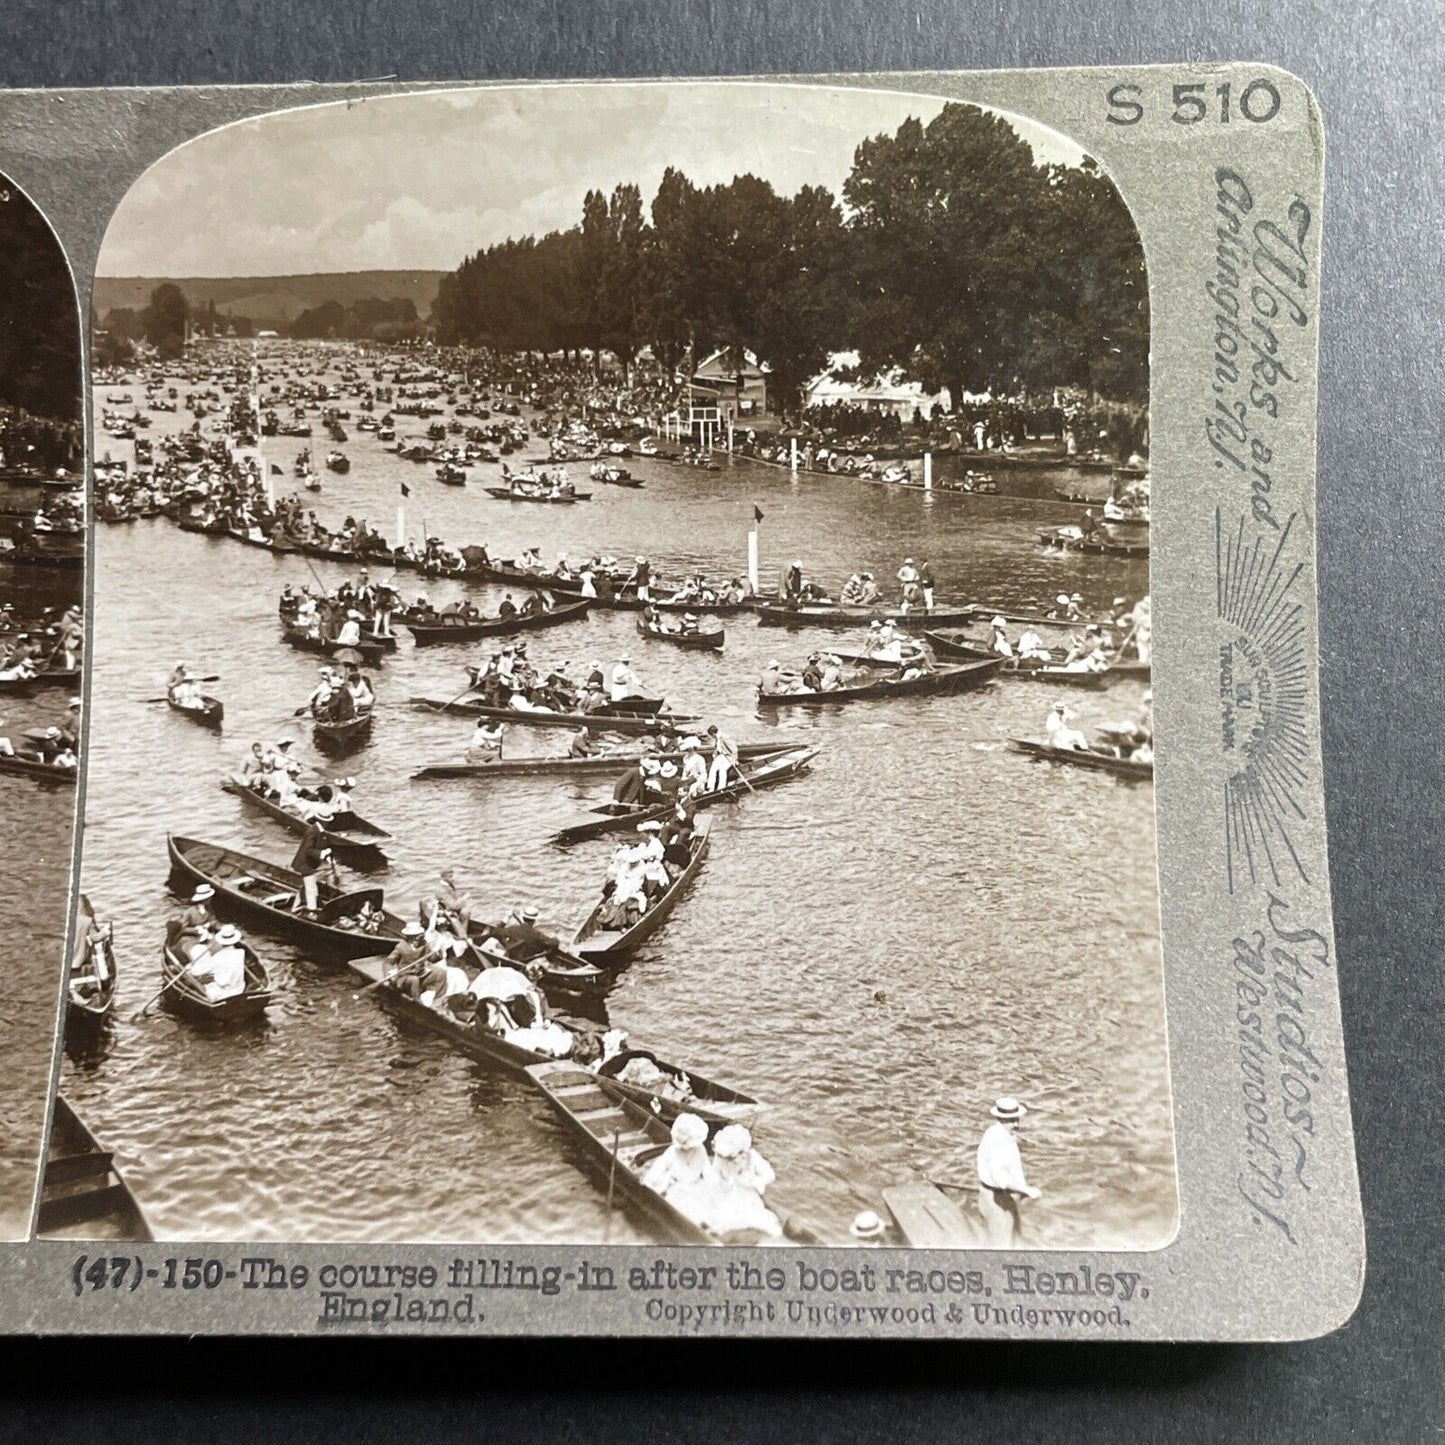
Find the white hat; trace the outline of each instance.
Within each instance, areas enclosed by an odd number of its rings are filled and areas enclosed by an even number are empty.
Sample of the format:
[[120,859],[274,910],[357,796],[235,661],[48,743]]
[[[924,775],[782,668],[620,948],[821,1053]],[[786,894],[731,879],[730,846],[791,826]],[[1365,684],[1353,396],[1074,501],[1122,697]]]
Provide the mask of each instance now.
[[225,945],[232,945],[240,941],[241,937],[240,930],[231,924],[225,924],[217,932],[215,936],[215,942]]
[[850,1225],[849,1233],[859,1240],[870,1240],[880,1238],[886,1233],[887,1227],[882,1218],[874,1210],[863,1210],[856,1215]]
[[1003,616],[999,615],[993,618],[991,622],[991,627],[995,629],[1006,629],[1007,625],[1006,619]]
[[402,930],[403,937],[413,938],[422,936],[424,931],[420,923],[414,920],[405,924]]
[[678,1115],[671,1126],[671,1138],[674,1145],[681,1149],[695,1149],[703,1146],[707,1138],[708,1127],[704,1120],[695,1114],[684,1112]]
[[1070,600],[1069,594],[1060,593],[1056,595],[1055,602],[1062,606],[1067,606]]
[[749,1132],[742,1124],[730,1124],[720,1130],[713,1140],[713,1152],[716,1157],[722,1159],[740,1158],[751,1150],[752,1140]]
[[197,903],[206,901],[215,896],[215,889],[208,884],[202,883],[193,892],[191,899],[192,903]]
[[1005,1096],[998,1098],[989,1111],[992,1118],[1007,1122],[1015,1122],[1021,1119],[1028,1110],[1016,1099],[1010,1096]]
[[535,921],[539,916],[539,910],[534,906],[529,905],[521,910],[521,917],[527,921]]
[[694,736],[689,736],[682,739],[680,746],[682,752],[696,751],[700,745],[699,740]]
[[676,775],[677,771],[677,764],[670,760],[666,760],[661,765],[661,772],[664,777],[670,777]]
[[660,832],[662,826],[660,822],[655,820],[649,820],[643,822],[638,825],[637,831],[641,833],[656,832]]

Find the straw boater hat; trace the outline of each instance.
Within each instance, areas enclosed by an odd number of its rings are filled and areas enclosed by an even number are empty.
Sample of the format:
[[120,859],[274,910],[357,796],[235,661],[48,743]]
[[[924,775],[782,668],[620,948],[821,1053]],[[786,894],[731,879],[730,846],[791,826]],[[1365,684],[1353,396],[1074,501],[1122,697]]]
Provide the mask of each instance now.
[[233,924],[225,924],[216,932],[215,941],[223,945],[231,945],[239,942],[241,937],[240,931]]
[[997,1120],[1004,1122],[1018,1122],[1028,1110],[1018,1100],[1010,1096],[1005,1096],[996,1100],[989,1112],[990,1116]]
[[214,897],[215,893],[213,887],[204,883],[197,886],[191,897],[192,903],[199,903],[204,902]]
[[662,825],[659,821],[652,820],[642,822],[638,826],[637,831],[643,833],[660,832]]
[[674,1120],[671,1130],[672,1145],[682,1151],[700,1150],[705,1144],[708,1132],[707,1124],[696,1114],[682,1112]]
[[870,1240],[881,1238],[886,1232],[887,1227],[881,1217],[874,1210],[863,1210],[856,1215],[850,1225],[850,1234],[860,1240]]
[[414,938],[421,937],[424,931],[420,923],[414,920],[405,924],[402,930],[403,937]]
[[715,1157],[721,1159],[732,1159],[744,1157],[752,1149],[752,1140],[749,1132],[742,1124],[730,1124],[720,1130],[713,1141],[713,1152]]
[[521,912],[521,916],[524,921],[532,922],[536,921],[539,916],[539,910],[534,906],[529,906],[523,908]]
[[661,774],[665,777],[671,777],[676,775],[677,771],[677,765],[670,760],[666,760],[661,765]]
[[1070,600],[1069,594],[1061,593],[1056,595],[1055,601],[1058,605],[1067,606]]
[[1007,626],[1006,620],[1003,616],[999,615],[993,618],[991,622],[991,627],[996,630],[1005,630]]

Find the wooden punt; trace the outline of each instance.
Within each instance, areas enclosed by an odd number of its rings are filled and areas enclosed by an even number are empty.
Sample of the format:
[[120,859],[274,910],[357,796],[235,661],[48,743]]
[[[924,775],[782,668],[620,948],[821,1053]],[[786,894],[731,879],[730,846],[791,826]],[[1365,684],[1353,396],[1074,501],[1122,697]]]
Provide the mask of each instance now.
[[200,707],[191,707],[184,705],[177,700],[175,688],[169,688],[167,692],[167,702],[172,710],[194,722],[212,729],[219,729],[222,725],[224,714],[224,707],[220,700],[208,695],[202,694]]
[[668,629],[655,623],[651,623],[640,617],[637,624],[639,633],[645,637],[667,642],[685,649],[719,651],[723,649],[725,641],[725,629],[721,626],[706,630],[684,631],[680,629]]
[[282,641],[298,650],[319,655],[331,656],[350,647],[355,650],[368,665],[377,666],[384,662],[386,653],[396,649],[395,639],[364,638],[359,644],[344,644],[336,640],[310,635],[302,629],[282,623]]
[[[809,747],[796,747],[779,751],[755,760],[755,765],[720,789],[700,794],[693,802],[698,809],[705,809],[716,803],[735,800],[743,796],[790,780],[806,770],[819,749]],[[676,809],[676,794],[663,803],[641,808],[607,805],[595,810],[600,816],[566,827],[553,835],[552,841],[564,846],[621,831],[634,830],[640,823],[665,818]]]
[[1014,750],[1041,759],[1111,773],[1122,778],[1137,780],[1152,780],[1154,775],[1153,761],[1134,761],[1097,749],[1061,749],[1044,742],[1010,737],[1009,741]]
[[[391,836],[352,812],[338,814],[325,825],[317,825],[322,844],[331,849],[338,862],[363,871],[385,868],[389,861],[375,839]],[[293,834],[304,835],[309,825],[306,820],[288,811],[273,799],[265,797],[243,782],[231,777],[221,782],[222,790],[239,798],[244,805],[272,819]]]
[[160,1001],[168,1010],[193,1022],[214,1027],[223,1027],[261,1017],[272,1000],[273,990],[269,971],[249,943],[243,940],[239,945],[245,956],[245,985],[242,993],[223,999],[210,999],[203,986],[190,973],[186,961],[168,945],[163,946],[162,976],[166,986]]
[[698,716],[666,713],[639,714],[607,710],[588,714],[555,712],[543,709],[522,710],[486,704],[475,698],[441,700],[414,696],[409,699],[410,706],[421,711],[448,712],[503,721],[527,727],[561,727],[575,730],[585,725],[595,732],[606,732],[639,736],[654,732],[665,722],[680,726],[698,724],[701,720]]
[[592,598],[559,603],[550,609],[528,615],[519,612],[511,616],[474,619],[455,618],[441,619],[434,623],[404,620],[403,625],[411,632],[417,646],[473,641],[490,636],[502,636],[559,625],[583,618],[592,605]]
[[687,865],[631,927],[622,931],[604,928],[597,920],[602,907],[600,902],[575,935],[571,950],[585,959],[601,964],[624,959],[660,928],[675,909],[683,894],[701,869],[709,848],[711,819],[701,814],[694,821],[694,836],[691,843],[692,855]]
[[882,699],[904,696],[951,695],[982,685],[994,679],[1003,664],[1002,658],[968,662],[923,673],[911,679],[882,678],[827,691],[769,693],[758,690],[759,707],[772,708],[795,706],[815,707],[855,701]]
[[109,1151],[104,1149],[64,1095],[54,1097],[50,1135],[42,1182],[36,1232],[40,1239],[151,1241],[153,1236],[145,1216]]

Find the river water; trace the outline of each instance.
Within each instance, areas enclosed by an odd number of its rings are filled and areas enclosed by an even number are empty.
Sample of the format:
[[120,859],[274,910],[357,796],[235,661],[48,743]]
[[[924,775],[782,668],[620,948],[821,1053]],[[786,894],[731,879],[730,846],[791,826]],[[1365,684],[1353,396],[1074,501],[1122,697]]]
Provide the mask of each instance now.
[[[6,1064],[0,1071],[0,1238],[20,1238],[28,1234],[55,1042],[60,996],[76,795],[76,789],[39,785],[25,777],[0,775],[5,824],[0,830],[0,874],[6,881],[0,919],[5,987],[0,1006],[0,1051]],[[46,607],[64,607],[79,597],[80,575],[0,563],[0,595],[13,603],[19,616],[31,619]],[[19,739],[27,729],[63,723],[70,694],[61,688],[45,688],[28,697],[0,697],[0,731]]]
[[[612,1021],[671,1057],[769,1102],[754,1135],[778,1172],[777,1205],[834,1243],[887,1186],[920,1177],[966,1182],[990,1101],[1013,1092],[1032,1110],[1020,1134],[1026,1166],[1044,1198],[1029,1208],[1030,1242],[1039,1247],[1158,1247],[1173,1234],[1176,1210],[1160,955],[1152,788],[1032,762],[1006,750],[1008,734],[1038,734],[1055,693],[1023,680],[960,696],[758,716],[752,690],[768,659],[798,660],[827,635],[760,629],[750,617],[730,619],[722,656],[694,654],[636,636],[634,613],[605,613],[529,638],[533,658],[582,664],[629,654],[647,689],[748,739],[778,736],[821,748],[811,775],[717,813],[711,854],[691,894],[621,976],[608,1002]],[[292,712],[314,684],[317,660],[280,644],[275,612],[280,587],[313,580],[307,562],[181,532],[158,520],[99,529],[84,880],[99,915],[114,919],[123,983],[116,1027],[97,1055],[66,1063],[66,1086],[125,1168],[159,1238],[632,1242],[647,1237],[606,1205],[541,1098],[392,1018],[336,969],[315,965],[278,940],[256,936],[281,988],[262,1028],[208,1035],[159,1011],[128,1021],[158,986],[170,830],[288,861],[296,841],[218,790],[254,739],[293,735],[304,760],[322,763]],[[1036,532],[1076,514],[1056,502],[920,494],[738,462],[715,474],[633,458],[642,491],[596,486],[592,502],[545,508],[490,499],[480,490],[500,469],[475,467],[468,488],[449,488],[352,430],[349,476],[325,475],[316,511],[332,525],[349,512],[393,532],[400,481],[409,483],[408,526],[510,555],[533,542],[545,553],[645,552],[666,571],[695,564],[712,576],[741,572],[754,505],[761,507],[764,578],[795,556],[834,588],[856,567],[890,578],[905,555],[932,560],[941,598],[986,597],[1021,609],[1077,589],[1091,610],[1148,590],[1147,564],[1043,555]],[[406,913],[448,865],[488,912],[528,900],[567,935],[589,912],[611,853],[607,839],[559,852],[547,836],[607,794],[607,784],[550,779],[410,782],[420,763],[459,754],[469,722],[399,707],[409,694],[458,694],[467,647],[417,650],[405,639],[376,675],[379,706],[371,743],[344,766],[358,778],[357,809],[393,833],[387,900]],[[218,738],[149,701],[178,659],[220,677],[226,729]],[[1078,698],[1081,726],[1134,715],[1143,687],[1126,683]],[[563,734],[510,729],[511,754],[558,751]],[[300,441],[265,443],[287,472]],[[458,595],[458,584],[431,585],[433,599]],[[424,424],[402,417],[398,435],[421,434]],[[346,572],[314,563],[329,586]],[[470,588],[487,607],[501,592]]]

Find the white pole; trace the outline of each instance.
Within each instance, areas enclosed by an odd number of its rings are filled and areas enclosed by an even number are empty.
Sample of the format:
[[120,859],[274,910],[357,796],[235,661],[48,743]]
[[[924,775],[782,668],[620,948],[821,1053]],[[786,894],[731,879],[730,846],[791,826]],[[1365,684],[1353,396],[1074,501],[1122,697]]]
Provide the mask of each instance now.
[[798,471],[798,449],[796,436],[790,438],[790,470],[795,473]]
[[731,415],[727,420],[727,451],[731,455],[734,449],[734,424]]
[[931,450],[923,454],[923,486],[925,491],[931,491],[933,484],[933,460]]
[[759,532],[756,524],[749,530],[748,543],[747,572],[750,591],[752,595],[758,595],[760,591],[759,574]]

